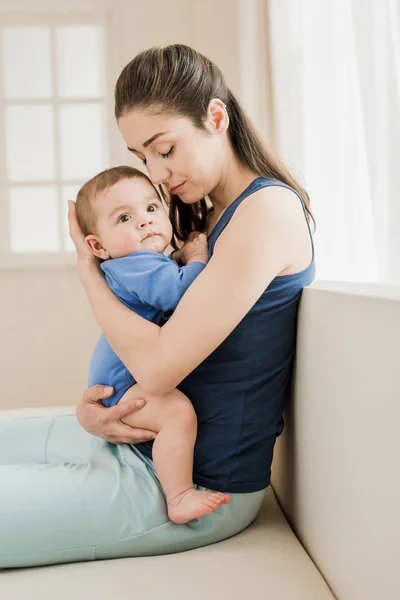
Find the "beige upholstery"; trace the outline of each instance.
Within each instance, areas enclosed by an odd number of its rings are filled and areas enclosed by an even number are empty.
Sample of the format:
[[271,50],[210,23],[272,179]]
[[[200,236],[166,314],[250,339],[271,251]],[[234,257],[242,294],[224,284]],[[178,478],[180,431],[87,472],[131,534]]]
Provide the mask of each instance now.
[[400,598],[400,516],[400,435],[400,286],[336,283],[322,283],[304,290],[298,332],[298,347],[294,397],[287,414],[286,427],[275,452],[273,485],[284,510],[303,544],[340,600],[394,600]]
[[[273,488],[297,535],[292,532],[272,490],[268,491],[260,516],[248,529],[235,537],[215,545],[176,555],[80,563],[0,572],[0,596],[39,600],[55,597],[59,600],[94,597],[99,600],[117,598],[122,600],[140,597],[175,599],[226,598],[237,600],[244,598],[286,600],[387,600],[400,598],[400,586],[396,568],[399,564],[400,530],[397,508],[400,504],[398,423],[400,419],[399,386],[400,288],[327,283],[315,285],[304,291],[299,318],[298,350],[293,398],[287,411],[285,432],[278,441],[273,467]],[[56,400],[53,394],[42,395],[39,385],[18,403],[35,408],[20,409],[1,394],[0,418],[13,418],[24,415],[74,411],[73,407],[52,406]],[[37,335],[34,320],[29,331],[31,355],[54,365],[54,344],[38,332],[43,325],[39,319]],[[24,345],[26,330],[10,326],[5,332],[10,338],[1,341],[1,351]],[[84,344],[75,346],[74,364],[85,363],[95,329],[90,321]],[[66,308],[63,326],[69,328],[66,344],[79,337],[84,321],[82,316],[75,323]],[[26,381],[38,383],[38,363],[32,358],[32,367],[27,359],[20,370]],[[70,364],[57,364],[57,380],[72,385]],[[0,376],[11,389],[9,354],[8,359],[0,362]],[[58,340],[58,354],[65,352],[62,335]]]

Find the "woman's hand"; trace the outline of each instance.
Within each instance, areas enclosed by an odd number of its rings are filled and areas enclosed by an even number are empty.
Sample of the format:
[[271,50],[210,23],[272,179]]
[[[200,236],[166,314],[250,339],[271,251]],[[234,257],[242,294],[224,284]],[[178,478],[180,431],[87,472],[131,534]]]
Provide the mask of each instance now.
[[[145,405],[145,401],[138,399],[121,403],[109,408],[105,407],[100,400],[107,397],[113,393],[113,388],[106,388],[101,385],[96,385],[86,390],[83,395],[82,399],[78,405],[76,411],[78,421],[85,430],[94,435],[114,444],[120,444],[124,443],[135,444],[156,439],[156,433],[150,430],[134,428],[121,422],[121,419],[130,413],[140,409]],[[105,389],[109,389],[106,393]]]
[[86,264],[98,266],[99,262],[97,258],[93,254],[85,242],[85,236],[81,229],[77,219],[75,202],[68,200],[68,212],[69,234],[75,246],[78,260],[78,265]]

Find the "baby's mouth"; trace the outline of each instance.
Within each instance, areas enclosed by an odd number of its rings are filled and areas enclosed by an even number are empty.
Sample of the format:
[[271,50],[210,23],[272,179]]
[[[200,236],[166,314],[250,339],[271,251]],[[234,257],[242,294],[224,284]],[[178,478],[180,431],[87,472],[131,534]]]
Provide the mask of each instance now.
[[155,232],[149,232],[145,238],[144,237],[142,241],[151,237],[153,237],[157,235],[159,235]]

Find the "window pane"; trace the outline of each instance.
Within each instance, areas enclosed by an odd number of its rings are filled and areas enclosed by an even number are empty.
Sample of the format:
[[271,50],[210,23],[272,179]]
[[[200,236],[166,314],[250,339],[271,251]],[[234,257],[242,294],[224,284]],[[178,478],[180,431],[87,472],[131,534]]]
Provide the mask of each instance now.
[[90,103],[86,104],[68,104],[60,107],[61,143],[61,170],[63,179],[88,179],[106,167],[107,163],[106,149],[107,141],[104,122],[105,118],[103,105],[99,103]]
[[101,96],[104,92],[103,87],[104,57],[104,43],[103,28],[96,26],[68,26],[56,28],[58,87],[58,92],[61,97],[76,97],[80,98]]
[[10,214],[10,226],[11,248],[12,252],[44,252],[59,251],[59,246],[57,202],[57,186],[37,186],[23,187],[11,187],[9,192]]
[[69,236],[68,217],[68,209],[67,200],[76,200],[76,196],[84,181],[80,183],[75,185],[67,185],[63,186],[62,191],[63,220],[63,249],[69,251],[76,251],[72,241]]
[[7,106],[6,111],[6,155],[8,176],[11,181],[21,181],[26,180],[30,181],[51,180],[55,178],[55,160],[54,137],[53,108],[49,106]]
[[50,29],[46,27],[35,27],[7,27],[3,30],[2,41],[2,66],[4,77],[3,84],[5,98],[48,98],[52,93],[51,67],[50,60]]

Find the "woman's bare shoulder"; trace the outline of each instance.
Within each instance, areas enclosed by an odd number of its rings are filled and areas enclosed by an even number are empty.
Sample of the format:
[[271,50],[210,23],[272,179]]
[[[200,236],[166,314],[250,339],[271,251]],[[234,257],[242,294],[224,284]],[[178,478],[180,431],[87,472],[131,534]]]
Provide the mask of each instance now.
[[[239,205],[226,228],[227,233],[231,227],[235,229],[242,228],[251,245],[249,238],[265,231],[271,233],[271,229],[285,242],[279,244],[279,249],[285,253],[285,267],[277,276],[284,275],[301,271],[310,264],[312,257],[312,245],[306,218],[301,200],[295,192],[282,186],[269,186],[261,189],[249,196]],[[260,240],[253,240],[254,243],[263,246],[262,234]],[[270,245],[265,239],[265,247],[271,250]],[[218,243],[224,239],[222,234],[216,244],[216,250]]]

